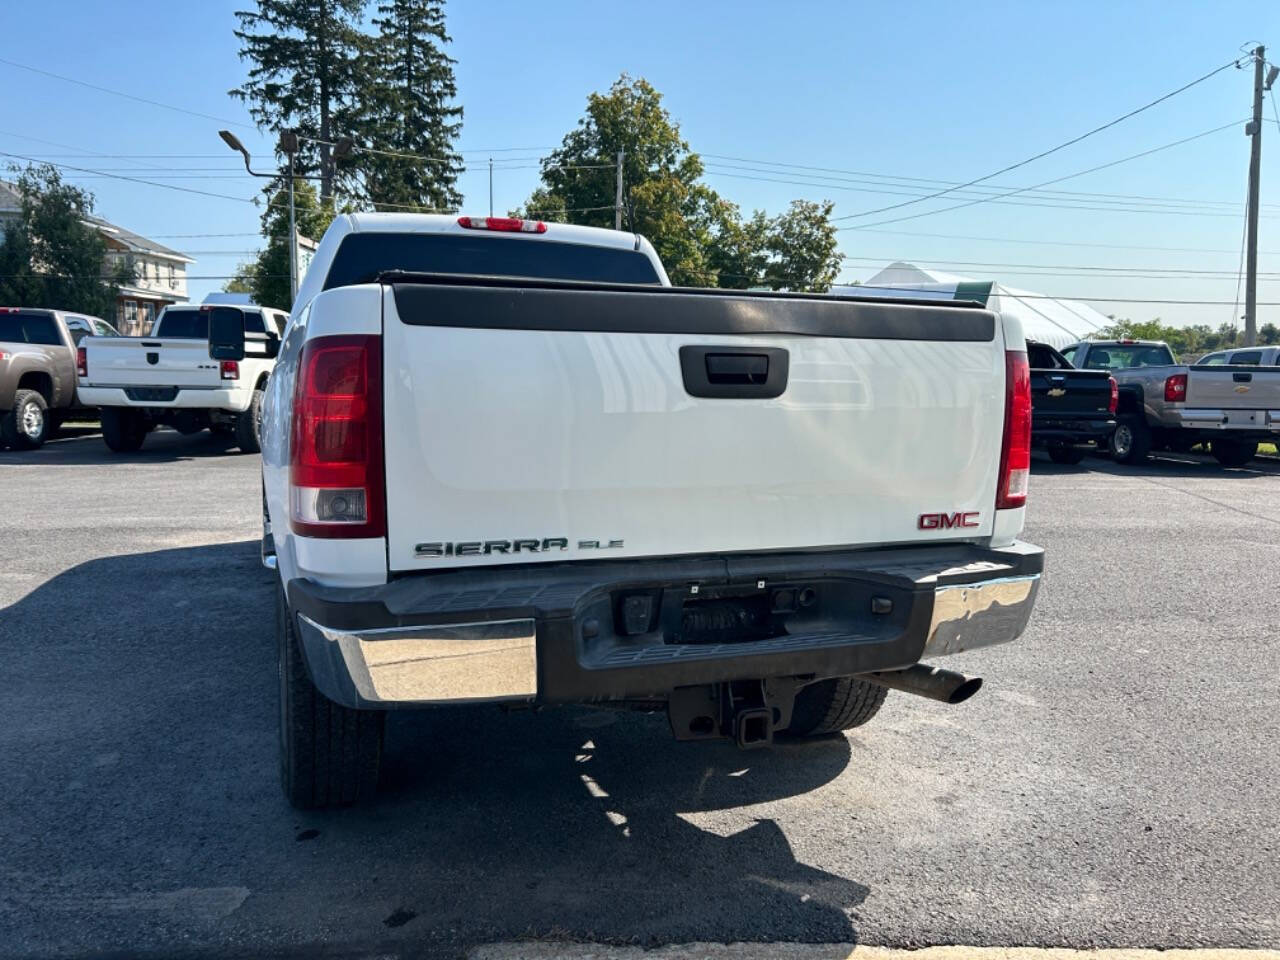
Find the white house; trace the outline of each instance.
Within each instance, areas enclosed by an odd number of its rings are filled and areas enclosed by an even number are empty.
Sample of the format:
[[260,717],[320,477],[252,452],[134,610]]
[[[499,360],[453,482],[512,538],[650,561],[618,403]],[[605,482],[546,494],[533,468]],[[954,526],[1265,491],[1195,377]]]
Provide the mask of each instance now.
[[[188,302],[187,269],[194,259],[99,217],[89,215],[84,222],[99,232],[108,246],[106,269],[111,269],[122,260],[131,260],[136,270],[134,282],[121,288],[117,303],[115,324],[122,334],[139,335],[148,333],[155,318],[163,307],[170,304]],[[0,232],[6,223],[17,218],[21,208],[21,198],[14,184],[0,181]]]

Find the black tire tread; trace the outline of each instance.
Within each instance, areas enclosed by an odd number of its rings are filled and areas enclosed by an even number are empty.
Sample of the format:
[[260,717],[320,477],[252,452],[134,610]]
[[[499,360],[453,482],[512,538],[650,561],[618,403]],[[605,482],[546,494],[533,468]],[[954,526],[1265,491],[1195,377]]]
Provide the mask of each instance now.
[[1211,455],[1223,466],[1237,467],[1246,465],[1256,456],[1258,445],[1257,441],[1225,440],[1213,440],[1210,445]]
[[282,592],[278,591],[277,629],[282,671],[280,723],[287,725],[281,736],[281,782],[287,801],[297,809],[315,809],[346,805],[373,797],[377,787],[385,723],[385,712],[349,709],[326,698],[314,687],[307,672]]
[[147,424],[137,412],[127,408],[106,407],[101,410],[101,424],[103,439],[108,448],[115,452],[135,452],[141,448],[148,432]]
[[1151,450],[1153,439],[1149,428],[1146,423],[1144,415],[1126,415],[1119,418],[1130,426],[1133,442],[1128,456],[1123,458],[1115,457],[1119,462],[1129,464],[1140,463],[1146,460]]
[[[50,419],[47,403],[43,395],[37,391],[25,388],[15,391],[13,404],[0,420],[0,443],[17,450],[37,449],[54,431]],[[26,404],[35,401],[45,413],[45,426],[41,437],[34,441],[25,435],[18,427],[19,413]]]
[[255,388],[249,408],[243,413],[236,417],[234,428],[234,433],[237,445],[243,453],[257,453],[261,451],[258,429],[260,411],[264,396],[264,391],[260,388]]
[[1084,459],[1085,449],[1064,444],[1051,444],[1048,448],[1048,455],[1055,464],[1072,465],[1080,463]]
[[820,681],[802,689],[796,698],[788,732],[798,736],[819,736],[852,729],[868,722],[878,713],[888,693],[887,688],[855,677],[842,677]]

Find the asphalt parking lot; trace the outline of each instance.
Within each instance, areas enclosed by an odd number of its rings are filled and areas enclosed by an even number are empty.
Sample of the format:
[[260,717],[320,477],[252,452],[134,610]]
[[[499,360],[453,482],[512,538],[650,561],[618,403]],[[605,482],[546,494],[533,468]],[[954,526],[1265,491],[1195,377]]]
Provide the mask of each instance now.
[[288,809],[277,786],[272,581],[257,561],[258,458],[228,452],[215,438],[161,433],[137,456],[113,458],[93,434],[58,441],[35,453],[0,452],[0,641],[6,682],[0,712],[0,956],[458,956],[479,943],[530,937],[659,945],[692,941],[842,941],[901,946],[941,944],[1280,948],[1280,681],[1275,572],[1280,566],[1280,462],[1229,471],[1195,456],[1165,457],[1134,469],[1092,457],[1076,468],[1036,460],[1026,538],[1048,549],[1047,573],[1029,633],[1019,644],[959,657],[950,664],[988,679],[975,700],[955,708],[894,694],[874,723],[846,737],[745,753],[731,747],[672,743],[662,717],[588,709],[510,713],[462,708],[392,717],[385,790],[376,806],[306,815]]

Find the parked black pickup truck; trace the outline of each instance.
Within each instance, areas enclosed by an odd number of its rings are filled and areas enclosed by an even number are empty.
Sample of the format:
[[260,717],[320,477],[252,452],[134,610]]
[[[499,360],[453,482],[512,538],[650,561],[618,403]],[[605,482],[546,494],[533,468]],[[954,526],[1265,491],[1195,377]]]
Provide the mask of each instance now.
[[1050,457],[1055,463],[1072,464],[1080,462],[1090,443],[1104,448],[1116,426],[1115,416],[1118,399],[1117,382],[1106,371],[1077,370],[1052,346],[1027,340],[1032,392],[1032,444],[1046,447]]

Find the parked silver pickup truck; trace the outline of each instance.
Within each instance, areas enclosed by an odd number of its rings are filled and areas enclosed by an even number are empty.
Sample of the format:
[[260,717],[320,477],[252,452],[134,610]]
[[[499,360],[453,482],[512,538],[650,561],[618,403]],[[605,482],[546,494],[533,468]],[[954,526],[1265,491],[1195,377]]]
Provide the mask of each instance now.
[[1111,441],[1111,452],[1116,460],[1128,463],[1142,461],[1153,448],[1184,451],[1199,443],[1209,442],[1213,456],[1225,466],[1241,466],[1255,457],[1259,441],[1273,441],[1280,436],[1280,369],[1241,364],[1203,363],[1179,365],[1166,342],[1125,339],[1078,342],[1061,351],[1076,367],[1109,371],[1118,383],[1117,426]]

